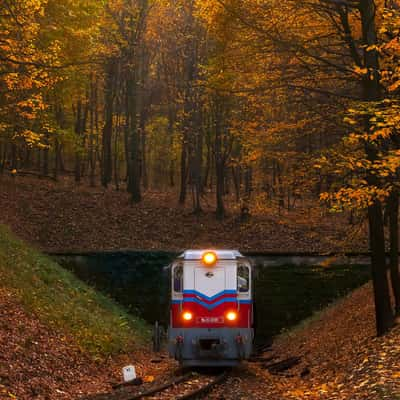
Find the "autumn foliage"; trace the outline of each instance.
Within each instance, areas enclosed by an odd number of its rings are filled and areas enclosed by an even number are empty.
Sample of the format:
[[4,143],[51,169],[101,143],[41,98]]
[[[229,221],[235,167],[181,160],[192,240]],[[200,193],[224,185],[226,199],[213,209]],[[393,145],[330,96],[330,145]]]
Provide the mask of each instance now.
[[[147,189],[174,190],[180,205],[191,201],[194,214],[202,213],[207,196],[214,195],[216,216],[220,221],[228,214],[226,196],[232,192],[243,220],[248,219],[254,207],[272,206],[278,211],[321,200],[333,212],[349,212],[351,217],[368,218],[377,315],[378,333],[387,332],[394,320],[388,292],[391,283],[396,301],[396,312],[400,311],[400,282],[398,270],[398,180],[400,147],[398,138],[400,74],[399,65],[400,14],[397,1],[361,0],[357,1],[315,0],[307,2],[292,1],[224,0],[67,0],[22,0],[17,2],[0,0],[0,167],[3,172],[32,173],[57,180],[61,174],[72,173],[77,184],[83,182],[128,190],[132,204],[141,202]],[[386,265],[385,252],[388,243],[391,251],[390,265]],[[384,231],[384,218],[390,222],[389,235]],[[390,266],[391,282],[385,276]]]

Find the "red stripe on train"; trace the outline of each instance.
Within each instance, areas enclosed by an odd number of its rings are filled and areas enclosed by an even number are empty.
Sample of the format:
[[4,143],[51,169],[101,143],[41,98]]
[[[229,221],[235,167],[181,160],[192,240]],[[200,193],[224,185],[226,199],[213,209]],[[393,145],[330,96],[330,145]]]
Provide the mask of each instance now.
[[[228,327],[247,328],[251,328],[252,314],[251,316],[252,304],[240,304],[240,308],[236,301],[223,303],[210,310],[200,304],[192,302],[184,302],[182,305],[178,304],[171,304],[171,326],[174,328],[223,328]],[[230,321],[226,318],[226,314],[232,311],[236,311],[238,318],[234,321]],[[185,321],[181,315],[185,312],[190,312],[193,316],[190,321]]]

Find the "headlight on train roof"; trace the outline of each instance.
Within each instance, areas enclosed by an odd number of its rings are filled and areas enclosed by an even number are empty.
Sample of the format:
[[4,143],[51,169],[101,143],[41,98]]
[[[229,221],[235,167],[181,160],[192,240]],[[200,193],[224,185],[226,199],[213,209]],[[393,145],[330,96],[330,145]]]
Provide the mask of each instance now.
[[233,311],[231,311],[226,314],[226,318],[230,321],[234,321],[236,320],[238,315],[237,316],[237,312]]
[[188,321],[192,320],[193,316],[194,315],[190,312],[185,312],[182,314],[182,318],[186,321]]
[[207,266],[213,266],[217,261],[217,257],[216,253],[211,251],[208,251],[203,254],[202,259],[203,263]]

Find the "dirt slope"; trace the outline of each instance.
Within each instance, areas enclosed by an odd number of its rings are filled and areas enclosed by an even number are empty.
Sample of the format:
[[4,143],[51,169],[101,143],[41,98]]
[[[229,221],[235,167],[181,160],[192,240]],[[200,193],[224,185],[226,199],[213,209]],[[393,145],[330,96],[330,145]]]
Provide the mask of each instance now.
[[[233,385],[225,394],[225,399],[237,399],[300,400],[304,399],[323,400],[400,400],[400,326],[396,326],[387,336],[375,338],[374,311],[371,285],[369,284],[354,292],[309,321],[303,323],[296,329],[276,339],[272,349],[263,355],[268,358],[274,357],[272,361],[255,364],[249,364],[247,377],[240,377],[240,384]],[[279,375],[272,375],[264,367],[273,362],[283,360],[293,356],[301,356],[301,364]]]
[[77,399],[85,395],[111,391],[113,384],[122,382],[121,367],[133,363],[139,376],[159,375],[168,367],[168,363],[154,364],[150,363],[151,354],[138,352],[121,355],[100,361],[95,361],[75,345],[71,339],[39,322],[38,318],[25,312],[21,304],[17,302],[13,293],[1,288],[0,296],[0,399],[39,400],[58,400]]
[[280,216],[277,209],[260,209],[259,205],[252,206],[252,216],[248,222],[241,222],[238,216],[237,206],[228,196],[227,201],[229,216],[222,222],[216,221],[214,213],[214,197],[211,193],[203,199],[204,212],[199,217],[192,214],[189,202],[186,207],[178,207],[176,193],[148,192],[144,194],[144,201],[138,205],[130,205],[128,193],[98,188],[78,187],[69,179],[62,180],[58,183],[42,179],[27,177],[11,178],[3,175],[0,182],[0,207],[6,211],[0,214],[0,222],[9,225],[16,234],[45,251],[71,251],[117,249],[138,249],[181,250],[186,248],[213,247],[238,248],[244,251],[289,251],[296,252],[362,250],[367,249],[365,235],[360,227],[348,225],[346,216],[328,214],[324,208],[315,204],[310,208],[306,206],[289,213],[283,210]]

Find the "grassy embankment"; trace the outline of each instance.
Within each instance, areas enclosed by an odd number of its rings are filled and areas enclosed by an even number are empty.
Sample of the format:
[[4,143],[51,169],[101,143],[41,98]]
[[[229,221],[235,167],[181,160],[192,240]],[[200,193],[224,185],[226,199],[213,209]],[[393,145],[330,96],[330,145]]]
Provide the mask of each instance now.
[[99,293],[79,280],[72,274],[61,267],[50,258],[40,253],[15,237],[6,227],[0,224],[0,287],[13,293],[28,312],[34,314],[45,324],[52,328],[62,332],[69,337],[84,351],[89,353],[94,357],[103,357],[140,348],[147,342],[149,334],[149,328],[143,321],[128,314],[112,300]]

